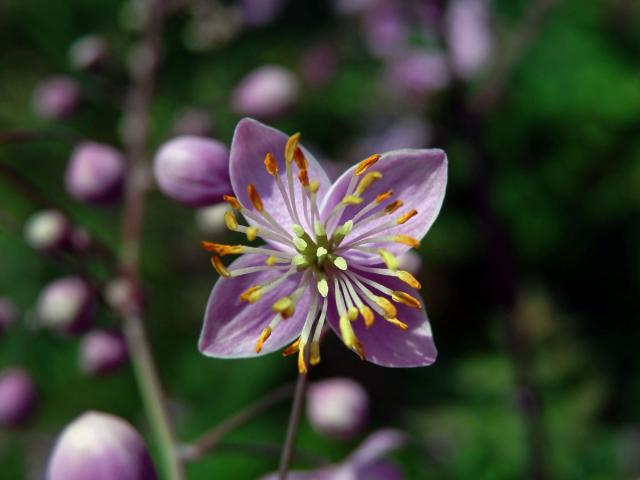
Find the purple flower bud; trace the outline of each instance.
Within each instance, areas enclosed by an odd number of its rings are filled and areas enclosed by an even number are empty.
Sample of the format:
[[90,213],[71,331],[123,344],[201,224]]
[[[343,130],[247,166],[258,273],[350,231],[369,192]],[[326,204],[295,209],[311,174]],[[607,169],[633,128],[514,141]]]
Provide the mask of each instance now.
[[37,250],[42,251],[51,252],[65,247],[69,240],[71,232],[71,225],[65,216],[60,212],[56,210],[42,210],[32,215],[25,223],[24,232],[25,240],[28,245]]
[[450,83],[450,75],[446,58],[441,52],[413,50],[395,58],[388,65],[384,76],[385,86],[393,93],[408,100],[424,100],[429,94],[442,89]]
[[202,136],[211,135],[213,129],[210,114],[207,110],[200,108],[188,108],[180,113],[175,120],[172,130],[175,136],[185,135]]
[[89,411],[80,416],[65,428],[59,437],[49,460],[47,471],[47,480],[72,480],[107,479],[130,480],[156,480],[156,472],[144,441],[136,430],[125,420],[110,414]]
[[242,15],[246,24],[253,26],[263,26],[268,24],[276,18],[285,6],[285,0],[240,0],[240,7]]
[[91,245],[92,240],[91,235],[86,228],[81,226],[77,226],[72,229],[70,236],[69,242],[72,249],[77,252],[84,252],[88,250]]
[[328,43],[318,43],[308,49],[304,52],[300,62],[300,72],[305,82],[315,88],[320,88],[326,85],[335,77],[338,66],[338,54],[334,46]]
[[91,203],[107,203],[118,198],[121,193],[126,166],[124,157],[118,150],[108,145],[92,142],[84,142],[75,147],[67,168],[65,177],[66,187],[69,193],[78,200]]
[[369,401],[368,394],[362,386],[354,381],[347,378],[332,378],[313,383],[309,388],[307,396],[307,414],[312,425],[318,432],[340,439],[349,439],[359,433],[364,427],[367,422]]
[[93,292],[87,283],[81,278],[77,276],[66,276],[49,283],[41,292],[37,304],[37,311],[38,317],[43,326],[68,334],[75,334],[85,332],[93,323],[95,310]]
[[79,104],[80,98],[80,90],[76,82],[73,78],[66,76],[54,76],[46,79],[37,86],[32,98],[34,112],[41,117],[47,119],[63,119],[69,117],[76,109]]
[[24,369],[16,367],[12,367],[6,369],[0,373],[0,427],[17,427],[23,425],[29,418],[34,411],[37,401],[37,395],[35,386],[30,376]]
[[487,63],[491,55],[493,47],[493,38],[490,25],[490,15],[489,8],[485,0],[454,0],[449,5],[445,20],[445,34],[453,68],[456,74],[463,78],[469,78],[478,73]]
[[391,0],[383,0],[367,11],[363,20],[363,36],[367,47],[369,51],[374,57],[381,58],[388,58],[394,55],[404,47],[407,41],[408,33],[407,19],[404,16],[399,3]]
[[80,343],[80,366],[81,370],[90,375],[104,375],[112,372],[125,363],[127,359],[127,349],[122,335],[116,332],[101,330],[94,330],[84,335]]
[[401,255],[397,258],[398,262],[398,267],[399,269],[407,271],[413,275],[417,275],[421,268],[422,264],[422,260],[419,254],[412,250],[409,250]]
[[16,322],[18,314],[18,310],[14,302],[9,299],[4,297],[0,297],[0,337],[7,328]]
[[231,105],[233,111],[239,114],[262,119],[272,119],[285,114],[294,106],[298,99],[300,87],[298,79],[288,70],[282,67],[274,65],[267,65],[255,69],[242,79],[232,94]]
[[194,207],[204,206],[221,202],[223,195],[232,193],[229,177],[229,153],[227,147],[218,141],[194,136],[184,136],[173,139],[161,146],[154,159],[154,171],[156,180],[162,192],[173,199]]
[[78,70],[94,70],[103,67],[108,60],[109,56],[109,47],[105,39],[98,35],[88,35],[78,38],[71,46],[69,52],[69,60],[71,65]]
[[112,279],[105,285],[103,294],[108,305],[115,311],[124,315],[136,312],[141,302],[137,291],[132,282],[127,277],[117,277]]

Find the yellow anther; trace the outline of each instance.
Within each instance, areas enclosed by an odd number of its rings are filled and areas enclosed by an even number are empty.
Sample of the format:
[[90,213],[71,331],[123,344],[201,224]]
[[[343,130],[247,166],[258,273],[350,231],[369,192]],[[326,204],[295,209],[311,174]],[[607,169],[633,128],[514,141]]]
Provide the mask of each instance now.
[[401,321],[396,318],[386,318],[386,321],[398,327],[403,330],[407,330],[409,328],[407,324]]
[[299,350],[300,341],[301,341],[299,337],[297,340],[296,340],[282,351],[282,355],[286,357],[294,354],[298,352]]
[[264,342],[270,337],[272,331],[270,327],[265,327],[262,331],[258,340],[256,343],[255,348],[255,352],[258,353],[262,350]]
[[307,242],[303,239],[299,237],[294,237],[293,242],[295,247],[299,252],[303,252],[308,246]]
[[307,170],[308,166],[306,157],[305,156],[300,147],[296,147],[293,158],[297,166],[300,170]]
[[319,342],[312,342],[310,346],[310,356],[309,360],[311,365],[314,366],[318,365],[320,362],[321,357],[320,356],[320,346]]
[[415,248],[419,247],[420,243],[416,238],[406,235],[395,235],[393,238],[394,241],[400,243],[407,245],[413,248]]
[[407,221],[419,213],[414,209],[404,214],[395,221],[399,225],[406,223]]
[[360,313],[364,319],[365,325],[368,329],[374,322],[374,314],[370,307],[363,305],[360,309]]
[[237,220],[233,211],[226,211],[224,215],[224,218],[226,226],[229,230],[234,231],[238,228],[238,224]]
[[298,178],[300,182],[304,187],[308,187],[309,185],[308,171],[305,169],[301,169],[298,175]]
[[261,286],[256,284],[251,286],[243,292],[240,295],[240,300],[245,302],[249,302],[249,299],[252,294],[260,288],[260,287]]
[[395,200],[389,204],[385,207],[384,211],[388,214],[392,213],[399,209],[403,204],[404,203],[400,200]]
[[277,262],[277,257],[276,257],[272,255],[265,260],[265,264],[269,266],[272,266],[276,264]]
[[309,185],[309,189],[311,193],[317,193],[320,187],[320,185],[319,181],[315,180],[312,180]]
[[270,175],[274,176],[278,174],[278,166],[277,161],[271,152],[268,152],[265,157],[264,160],[265,167],[267,171]]
[[385,297],[378,296],[374,298],[376,303],[383,309],[385,318],[394,318],[397,314],[397,310],[395,306]]
[[257,227],[248,227],[246,233],[246,237],[249,241],[253,241],[257,238],[258,232],[259,231]]
[[359,176],[378,161],[382,156],[379,154],[374,154],[359,163],[354,170],[354,175]]
[[300,342],[298,353],[298,370],[299,374],[303,375],[307,374],[307,368],[305,360],[305,354],[304,350],[305,348],[305,344],[301,343]]
[[201,243],[202,248],[209,252],[213,252],[221,256],[225,256],[231,254],[239,254],[243,252],[244,248],[242,245],[224,245],[211,242],[203,241]]
[[396,258],[393,254],[388,251],[384,249],[378,249],[378,253],[389,270],[396,271],[398,267],[398,262]]
[[348,309],[347,313],[350,321],[355,321],[357,318],[359,313],[357,308],[352,306]]
[[318,272],[316,273],[317,277],[317,287],[318,291],[323,298],[327,297],[329,291],[329,287],[326,275],[322,272]]
[[401,291],[394,291],[392,294],[392,298],[395,302],[403,304],[408,306],[412,308],[419,309],[421,308],[421,304],[419,300],[405,292]]
[[247,187],[247,192],[251,202],[254,207],[258,212],[262,212],[264,209],[263,203],[261,198],[254,185],[251,182]]
[[400,270],[396,272],[397,279],[398,278],[413,288],[418,290],[421,289],[421,284],[412,274],[404,270]]
[[211,258],[211,263],[214,268],[219,275],[223,277],[230,277],[231,275],[222,261],[217,255],[212,255]]
[[290,297],[285,296],[276,301],[272,306],[273,311],[281,314],[285,318],[290,318],[290,314],[285,316],[286,313],[293,312],[293,308],[294,306],[293,302]]
[[377,195],[375,201],[379,204],[391,197],[393,194],[393,190],[389,190],[387,191]]
[[341,334],[342,339],[345,344],[348,348],[353,348],[357,341],[356,336],[348,316],[347,314],[343,314],[339,320],[339,326]]
[[344,205],[357,205],[362,203],[363,199],[355,195],[348,195],[343,198],[341,203]]
[[382,178],[382,174],[377,171],[373,171],[366,174],[362,179],[358,185],[356,191],[356,195],[360,195],[374,183]]
[[362,362],[365,360],[365,352],[363,347],[359,340],[356,339],[355,343],[353,347],[354,351],[356,352]]
[[253,304],[260,300],[260,299],[262,295],[262,290],[259,288],[249,294],[248,297],[248,303]]
[[348,265],[346,261],[343,257],[338,256],[333,259],[333,264],[339,269],[343,271],[345,271],[348,269]]
[[229,204],[232,208],[236,210],[240,210],[241,209],[241,205],[237,198],[233,196],[227,195],[223,195],[223,200]]
[[295,133],[288,138],[285,148],[285,159],[288,164],[293,163],[295,151],[298,146],[299,141],[300,137],[300,133]]

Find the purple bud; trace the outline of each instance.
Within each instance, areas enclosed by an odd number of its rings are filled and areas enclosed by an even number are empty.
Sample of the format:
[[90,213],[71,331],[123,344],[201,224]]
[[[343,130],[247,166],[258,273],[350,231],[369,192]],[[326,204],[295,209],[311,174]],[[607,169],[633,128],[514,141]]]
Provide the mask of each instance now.
[[402,49],[406,45],[408,34],[407,20],[404,16],[399,3],[391,0],[384,0],[375,5],[376,6],[366,12],[363,22],[363,35],[367,48],[372,55],[378,58],[388,58],[392,56]]
[[421,268],[422,264],[422,260],[419,254],[414,251],[410,250],[403,254],[398,257],[398,267],[399,269],[407,271],[413,275],[417,275]]
[[110,414],[90,411],[80,416],[65,428],[59,437],[49,460],[46,480],[155,480],[157,476],[150,456],[144,441],[137,431],[125,420]]
[[362,386],[354,381],[347,378],[332,378],[311,384],[307,396],[307,414],[312,425],[318,432],[340,439],[348,439],[359,433],[364,427],[367,422],[369,401],[368,394]]
[[24,228],[25,241],[28,245],[37,250],[42,251],[51,252],[65,247],[69,240],[71,232],[71,225],[65,216],[60,212],[56,210],[42,210],[32,215],[26,222]]
[[487,63],[491,55],[493,47],[493,38],[490,23],[490,14],[488,4],[483,0],[452,0],[446,13],[445,26],[445,34],[454,71],[462,78],[468,78],[478,73]]
[[116,332],[101,330],[94,330],[84,335],[80,343],[80,366],[81,370],[90,375],[104,375],[112,372],[125,363],[127,359],[127,349],[122,335]]
[[414,50],[393,58],[387,66],[384,78],[386,87],[393,93],[408,100],[424,100],[429,94],[442,89],[450,83],[450,75],[446,58],[441,52]]
[[193,207],[205,206],[221,202],[223,195],[232,193],[229,176],[229,153],[227,147],[218,141],[194,136],[182,136],[169,141],[161,146],[154,159],[154,171],[156,180],[161,191],[173,199]]
[[77,276],[67,276],[49,283],[40,293],[37,304],[37,312],[39,320],[43,326],[68,334],[75,334],[84,332],[90,327],[94,319],[95,308],[93,292],[87,283],[81,278]]
[[5,330],[16,322],[18,314],[18,310],[14,302],[9,299],[4,297],[0,297],[0,336],[3,334]]
[[32,100],[35,113],[41,117],[47,119],[63,119],[69,117],[76,109],[79,104],[80,98],[80,90],[76,82],[73,78],[66,76],[54,76],[46,79],[39,84],[34,92]]
[[331,81],[335,77],[338,66],[338,54],[334,46],[328,43],[318,43],[305,51],[300,61],[300,72],[305,82],[315,88],[321,88]]
[[69,60],[71,65],[76,69],[86,71],[98,69],[104,66],[108,60],[109,56],[109,47],[105,39],[98,35],[89,35],[78,38],[71,46],[69,52]]
[[141,302],[137,290],[131,281],[125,277],[117,277],[112,279],[105,285],[103,293],[106,302],[113,310],[122,314],[122,316],[136,312]]
[[86,228],[81,226],[77,226],[72,229],[70,236],[69,242],[72,249],[77,252],[84,252],[88,250],[91,245],[91,235]]
[[37,395],[35,386],[30,376],[24,369],[16,367],[12,367],[4,370],[0,374],[0,427],[17,427],[23,425],[29,418],[35,409],[37,401]]
[[300,87],[298,79],[287,69],[274,65],[267,65],[255,69],[242,79],[232,94],[231,103],[233,111],[239,114],[262,119],[273,119],[289,112],[298,100]]
[[268,24],[276,18],[285,6],[285,0],[240,0],[240,7],[242,15],[246,24],[254,26],[263,26]]
[[212,124],[210,114],[207,110],[199,108],[188,108],[180,113],[175,120],[172,130],[175,135],[182,135],[205,136],[211,135],[212,131]]

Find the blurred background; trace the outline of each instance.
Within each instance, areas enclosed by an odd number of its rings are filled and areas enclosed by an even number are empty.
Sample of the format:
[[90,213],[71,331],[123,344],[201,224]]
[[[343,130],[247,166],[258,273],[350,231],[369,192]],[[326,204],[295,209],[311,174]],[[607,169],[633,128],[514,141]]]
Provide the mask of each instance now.
[[[175,0],[167,6],[157,83],[150,107],[149,161],[161,144],[180,134],[207,135],[228,147],[236,122],[244,116],[253,116],[288,133],[301,131],[305,143],[334,175],[370,154],[397,148],[441,147],[449,156],[449,184],[443,210],[413,260],[440,354],[434,366],[417,369],[387,369],[361,362],[331,334],[323,348],[323,361],[310,372],[312,381],[341,375],[362,383],[369,397],[369,420],[362,432],[343,441],[326,437],[304,416],[297,447],[319,458],[338,463],[375,429],[389,426],[409,433],[410,443],[390,456],[408,479],[586,479],[637,478],[640,474],[640,304],[640,3],[632,0],[349,0],[306,2],[279,0]],[[86,410],[108,411],[128,420],[141,432],[156,455],[130,365],[114,357],[104,370],[92,364],[87,338],[57,332],[70,308],[118,339],[119,318],[107,307],[116,291],[114,253],[120,250],[122,202],[109,192],[86,191],[69,178],[70,158],[82,139],[112,146],[116,177],[125,134],[136,126],[122,121],[125,95],[149,53],[136,47],[147,11],[142,0],[4,0],[0,6],[0,239],[0,331],[0,370],[23,368],[37,393],[19,422],[7,421],[0,432],[0,477],[9,479],[40,478],[56,436],[64,426]],[[296,379],[295,362],[275,354],[255,360],[214,360],[196,350],[206,300],[217,277],[198,241],[225,237],[219,207],[203,211],[183,204],[151,186],[144,221],[141,274],[144,287],[145,323],[181,441],[187,442],[275,388]],[[232,445],[188,465],[189,478],[255,478],[277,468],[277,453],[248,454]],[[278,447],[284,437],[290,405],[286,400],[223,439],[230,444],[260,442]],[[47,306],[42,291],[55,280],[69,276],[81,285],[69,282]],[[295,468],[315,467],[307,457],[295,460]],[[101,292],[90,306],[82,295]]]

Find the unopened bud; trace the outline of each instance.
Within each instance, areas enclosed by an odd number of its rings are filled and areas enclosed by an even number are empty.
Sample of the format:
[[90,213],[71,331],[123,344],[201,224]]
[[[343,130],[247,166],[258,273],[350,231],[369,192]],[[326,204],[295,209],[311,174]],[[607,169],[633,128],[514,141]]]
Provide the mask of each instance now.
[[27,422],[34,410],[37,402],[37,395],[35,386],[29,374],[21,368],[17,367],[12,367],[6,369],[0,373],[0,427],[17,427],[22,425]]
[[95,308],[93,294],[88,284],[81,278],[77,276],[68,276],[56,280],[48,284],[39,295],[37,306],[37,316],[44,327],[68,334],[75,334],[84,332],[90,327],[94,319]]
[[24,230],[25,240],[29,246],[40,251],[52,252],[65,247],[69,240],[71,232],[71,225],[67,218],[60,212],[56,210],[42,210],[32,215],[25,224]]
[[32,102],[35,113],[41,117],[47,119],[63,119],[68,117],[75,112],[80,101],[80,90],[76,82],[73,78],[65,76],[55,76],[46,79],[37,86],[33,94]]
[[282,67],[274,65],[265,65],[251,72],[241,80],[232,94],[231,101],[232,108],[235,113],[263,119],[274,119],[289,112],[298,100],[300,87],[299,82],[292,72]]
[[108,203],[113,201],[121,195],[126,166],[124,157],[118,150],[108,145],[92,142],[83,142],[74,149],[66,171],[65,180],[67,191],[78,200],[91,203]]
[[118,369],[127,359],[127,350],[125,342],[121,334],[114,332],[103,330],[94,330],[84,335],[80,343],[80,356],[79,361],[81,370],[90,375],[105,375]]

